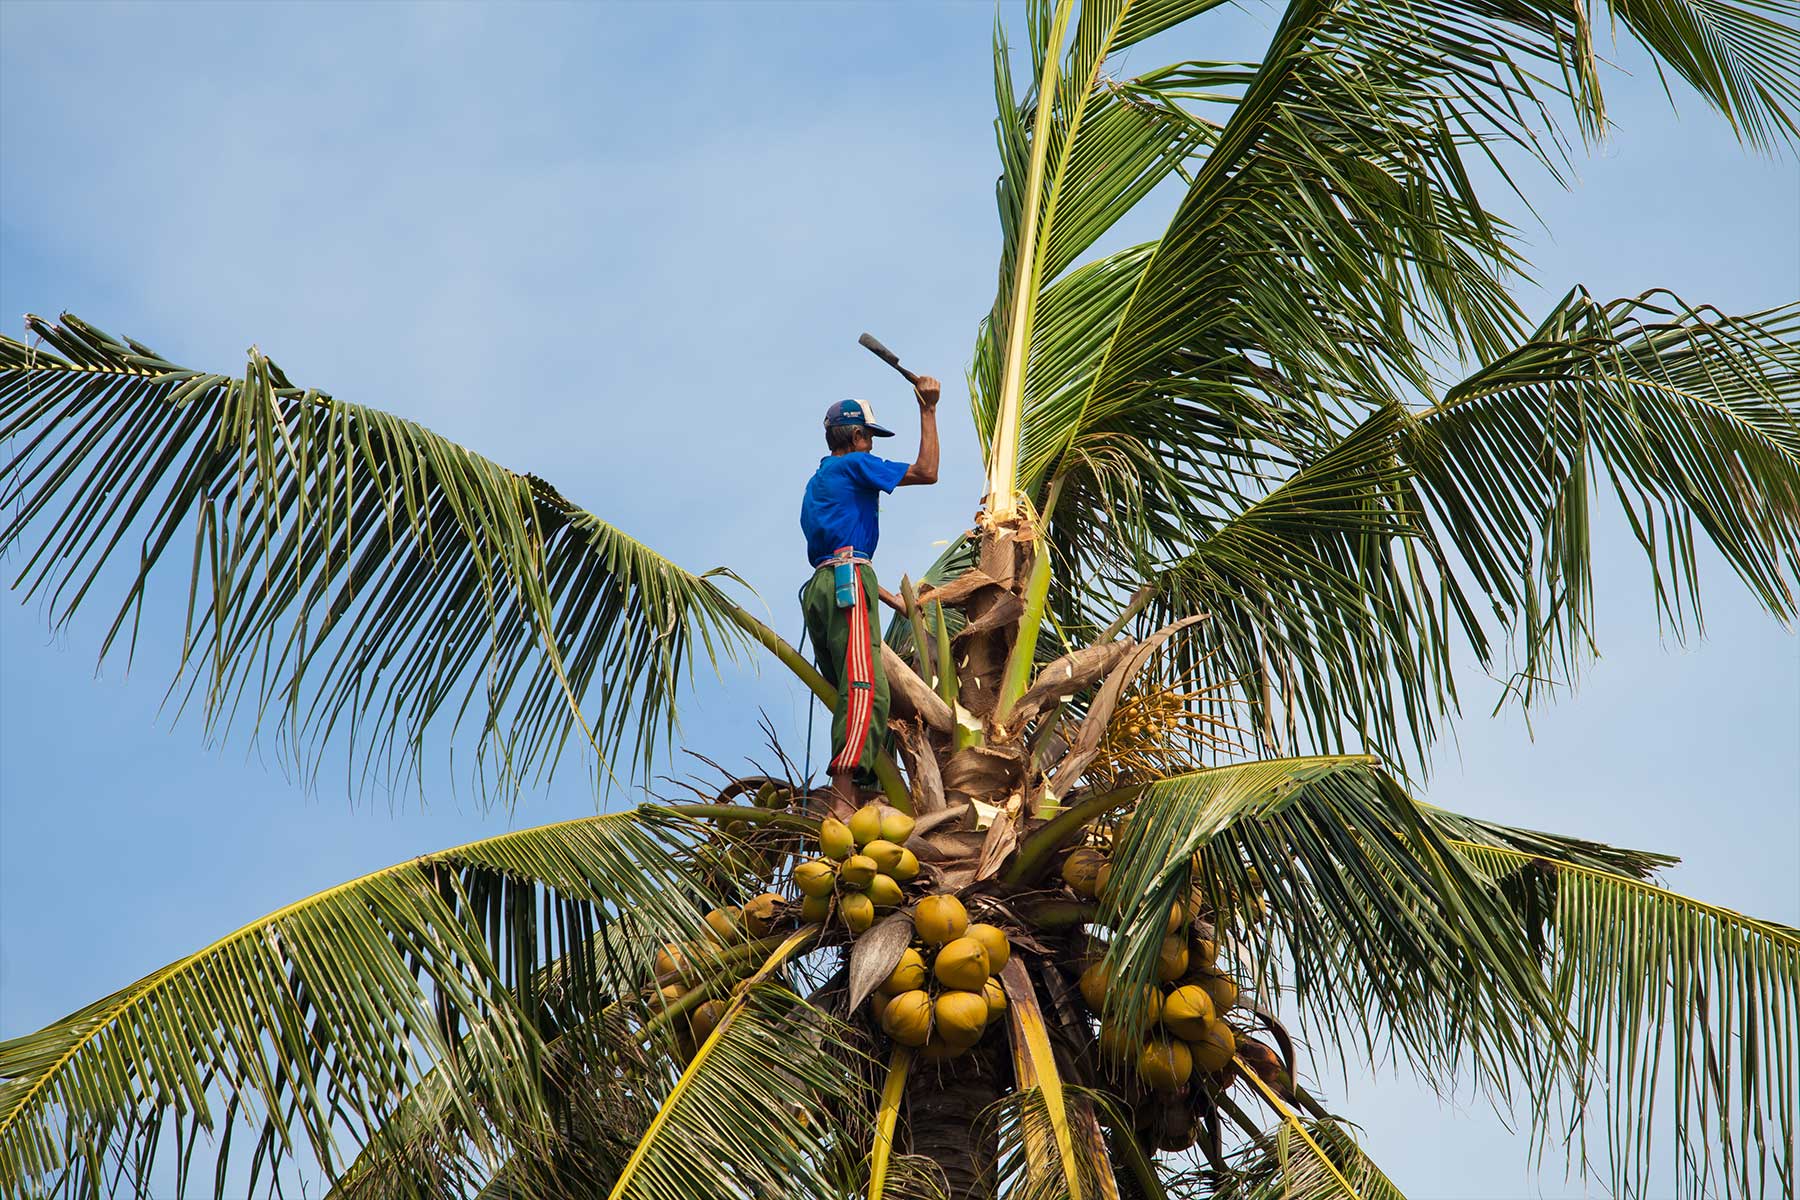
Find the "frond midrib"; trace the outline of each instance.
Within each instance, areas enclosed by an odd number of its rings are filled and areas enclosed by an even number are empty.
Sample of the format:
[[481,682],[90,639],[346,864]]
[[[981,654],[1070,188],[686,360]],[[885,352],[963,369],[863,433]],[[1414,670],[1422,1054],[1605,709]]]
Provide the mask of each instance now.
[[1677,903],[1728,925],[1735,925],[1769,939],[1788,951],[1800,954],[1800,932],[1717,905],[1695,899],[1678,892],[1621,874],[1567,861],[1543,854],[1535,854],[1503,846],[1459,839],[1447,838],[1446,843],[1456,849],[1498,855],[1517,861],[1548,863],[1556,872],[1585,876],[1640,895]]

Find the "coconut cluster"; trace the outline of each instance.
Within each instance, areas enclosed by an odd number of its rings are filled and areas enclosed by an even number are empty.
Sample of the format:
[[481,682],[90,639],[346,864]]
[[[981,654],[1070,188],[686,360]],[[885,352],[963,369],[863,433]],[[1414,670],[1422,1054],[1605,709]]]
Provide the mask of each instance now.
[[1002,929],[987,923],[971,923],[965,906],[953,895],[930,895],[919,902],[914,913],[915,940],[870,1000],[882,1029],[899,1044],[919,1048],[926,1057],[948,1057],[963,1053],[975,1045],[1007,1006],[1006,995],[997,975],[1010,959],[1011,945]]
[[[725,1000],[709,999],[689,1009],[675,1024],[675,1047],[682,1061],[691,1059],[699,1047],[713,1031],[724,1017],[727,1006]],[[659,995],[660,1005],[666,1010],[687,995],[690,989],[678,982],[662,986]]]
[[[1128,1005],[1102,961],[1091,962],[1079,977],[1079,990],[1087,1007],[1101,1018],[1099,1041],[1103,1056],[1131,1068],[1146,1087],[1163,1092],[1176,1091],[1197,1075],[1209,1076],[1218,1084],[1228,1073],[1239,1044],[1238,1032],[1224,1017],[1238,1002],[1237,984],[1217,966],[1217,944],[1193,927],[1200,908],[1196,896],[1172,905],[1156,964],[1155,981],[1146,985],[1137,1005]],[[1091,846],[1072,850],[1062,864],[1062,880],[1078,895],[1091,900],[1107,894],[1112,869],[1107,855]],[[1122,1023],[1121,1015],[1128,1007],[1137,1013],[1129,1027]]]
[[915,853],[903,845],[915,826],[913,818],[897,809],[872,802],[853,813],[847,823],[828,817],[822,822],[818,842],[822,857],[799,864],[793,871],[793,881],[802,895],[801,920],[808,923],[824,923],[834,907],[853,936],[870,928],[878,911],[899,906],[905,900],[901,885],[915,879],[921,870]]

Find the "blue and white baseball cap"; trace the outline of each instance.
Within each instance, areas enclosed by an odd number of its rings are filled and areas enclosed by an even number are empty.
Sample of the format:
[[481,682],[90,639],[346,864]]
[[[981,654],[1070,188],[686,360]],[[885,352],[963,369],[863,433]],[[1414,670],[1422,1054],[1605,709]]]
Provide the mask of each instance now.
[[848,399],[833,404],[827,411],[824,421],[825,428],[852,426],[859,426],[867,429],[872,436],[881,437],[895,436],[893,431],[875,423],[872,406],[866,400]]

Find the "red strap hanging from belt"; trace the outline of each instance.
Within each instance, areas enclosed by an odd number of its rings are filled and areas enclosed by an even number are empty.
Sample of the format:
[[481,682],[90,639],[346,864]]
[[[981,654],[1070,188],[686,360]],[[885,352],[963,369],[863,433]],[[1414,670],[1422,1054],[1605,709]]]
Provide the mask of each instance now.
[[830,765],[830,771],[841,772],[853,770],[860,763],[871,726],[874,692],[868,617],[860,565],[851,570],[855,583],[855,600],[848,613],[849,632],[842,677],[848,696],[844,745]]

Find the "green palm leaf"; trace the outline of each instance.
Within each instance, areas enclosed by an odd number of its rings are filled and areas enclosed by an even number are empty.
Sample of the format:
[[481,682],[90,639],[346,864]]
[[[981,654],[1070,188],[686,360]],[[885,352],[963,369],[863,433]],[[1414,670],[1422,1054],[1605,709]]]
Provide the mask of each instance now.
[[[1096,622],[1123,588],[1148,578],[1158,591],[1145,619],[1159,624],[1185,613],[1209,612],[1208,636],[1182,655],[1181,668],[1235,694],[1266,750],[1410,750],[1422,765],[1440,717],[1458,702],[1450,657],[1459,635],[1490,666],[1511,632],[1520,646],[1516,691],[1523,700],[1576,671],[1592,643],[1589,531],[1596,478],[1609,480],[1654,568],[1659,602],[1678,627],[1699,619],[1696,544],[1704,533],[1776,616],[1793,616],[1800,519],[1800,305],[1739,318],[1645,297],[1599,305],[1577,291],[1532,338],[1451,390],[1443,403],[1415,417],[1396,407],[1378,408],[1267,492],[1206,529],[1179,557],[1142,574],[1085,572],[1078,619]],[[1475,603],[1466,580],[1490,602]]]
[[[1303,1020],[1340,1047],[1359,1046],[1372,1059],[1392,1047],[1427,1078],[1442,1078],[1464,1064],[1504,1103],[1521,1081],[1539,1139],[1556,1129],[1583,1153],[1589,1120],[1603,1124],[1613,1190],[1632,1195],[1647,1184],[1661,1064],[1671,1052],[1676,1176],[1683,1188],[1750,1196],[1792,1189],[1800,1038],[1800,932],[1667,893],[1646,878],[1671,858],[1476,820],[1418,803],[1377,773],[1348,759],[1276,760],[1179,776],[1146,790],[1115,858],[1116,895],[1146,897],[1121,909],[1122,935],[1111,950],[1123,979],[1147,978],[1160,931],[1155,918],[1183,887],[1183,853],[1201,850],[1195,884],[1215,897],[1240,899],[1251,891],[1250,870],[1267,891],[1270,918],[1238,935],[1270,994],[1290,988]],[[1514,974],[1523,954],[1537,983]],[[1552,1110],[1559,1094],[1569,1102],[1562,1120]]]
[[[1603,112],[1587,11],[1526,4],[1417,6],[1322,2],[1290,5],[1267,56],[1254,70],[1189,63],[1197,93],[1236,95],[1165,235],[1143,262],[1121,254],[1103,291],[1084,280],[1105,312],[1071,304],[1061,322],[1040,302],[1031,349],[1046,388],[1026,403],[1017,483],[1042,505],[1056,492],[1057,543],[1064,551],[1111,536],[1124,560],[1167,558],[1234,507],[1231,492],[1254,497],[1266,466],[1314,458],[1367,408],[1404,403],[1414,391],[1430,394],[1438,361],[1497,358],[1512,346],[1521,323],[1501,284],[1519,264],[1508,230],[1480,204],[1463,161],[1468,147],[1507,140],[1553,162],[1557,145],[1552,102],[1568,99],[1585,128],[1599,128]],[[1692,81],[1758,144],[1791,134],[1800,69],[1792,32],[1763,15],[1788,9],[1668,2],[1615,7],[1622,26]],[[1142,487],[1107,487],[1135,469]]]
[[1516,689],[1527,702],[1538,688],[1573,673],[1592,644],[1591,511],[1593,493],[1610,484],[1652,566],[1658,608],[1679,627],[1699,619],[1696,525],[1768,610],[1786,620],[1800,611],[1794,588],[1800,542],[1800,304],[1737,318],[1655,293],[1600,305],[1578,288],[1560,303],[1530,340],[1450,390],[1442,402],[1422,415],[1407,454],[1442,537],[1523,642]]
[[1219,690],[1232,690],[1265,748],[1400,752],[1404,737],[1421,762],[1435,731],[1438,716],[1455,702],[1449,635],[1459,629],[1479,640],[1482,632],[1444,567],[1396,446],[1410,419],[1392,406],[1376,411],[1335,445],[1198,541],[1188,553],[1150,578],[1158,593],[1147,609],[1153,622],[1200,611],[1212,615],[1201,638],[1179,651],[1180,668]]
[[998,196],[1003,238],[997,299],[977,350],[977,375],[989,379],[976,397],[976,422],[989,455],[989,494],[996,515],[1012,515],[1021,409],[1040,289],[1190,154],[1209,128],[1176,106],[1151,100],[1152,86],[1118,87],[1102,75],[1107,56],[1218,4],[1218,0],[1103,0],[1082,6],[1070,39],[1071,0],[1035,5],[1027,21],[1035,86],[1017,100],[1004,39],[995,37],[995,72],[1002,165]]
[[152,573],[190,544],[188,621],[176,690],[201,695],[209,725],[224,730],[248,708],[256,724],[273,711],[298,763],[310,774],[330,737],[341,730],[367,770],[422,773],[428,729],[476,729],[476,778],[503,791],[556,764],[572,733],[591,740],[604,759],[629,741],[643,763],[674,721],[676,694],[700,649],[710,658],[741,643],[744,615],[707,580],[687,572],[569,502],[541,480],[509,471],[410,422],[293,386],[275,364],[255,351],[242,378],[191,371],[67,316],[60,324],[28,320],[39,347],[0,337],[0,436],[16,449],[0,469],[0,498],[9,510],[0,549],[27,548],[16,585],[47,599],[53,622],[66,622],[113,566],[127,573],[128,588],[103,644],[103,655],[125,635],[129,654]]
[[[1170,907],[1197,886],[1253,957],[1259,988],[1278,990],[1289,979],[1305,1023],[1336,1042],[1376,1057],[1378,1043],[1425,1073],[1467,1063],[1480,1080],[1506,1092],[1509,1064],[1538,1064],[1556,1053],[1559,1021],[1499,888],[1460,861],[1407,795],[1369,759],[1339,756],[1264,760],[1199,771],[1158,781],[1144,790],[1114,851],[1110,900],[1101,919],[1119,932],[1106,953],[1120,986],[1121,1024],[1131,1027],[1140,986],[1151,982]],[[1253,869],[1268,892],[1269,919],[1255,928],[1245,928]]]
[[[633,991],[650,975],[650,956],[663,941],[701,937],[694,881],[670,851],[670,834],[640,815],[619,813],[511,833],[387,868],[282,909],[33,1034],[0,1044],[0,1186],[8,1195],[35,1182],[47,1195],[85,1195],[102,1186],[114,1155],[140,1193],[157,1167],[158,1133],[168,1122],[178,1129],[176,1172],[185,1180],[200,1130],[214,1132],[219,1181],[233,1161],[232,1126],[244,1121],[255,1135],[249,1177],[304,1152],[333,1176],[341,1169],[340,1138],[368,1139],[394,1119],[421,1079],[465,1138],[464,1156],[489,1159],[501,1142],[537,1136],[548,1118],[541,1086],[540,1014],[597,1012],[594,996]],[[559,989],[537,991],[541,968],[551,958],[564,959]]]
[[1340,1122],[1333,1120],[1304,1121],[1304,1129],[1325,1157],[1326,1161],[1285,1125],[1247,1144],[1231,1161],[1232,1174],[1211,1194],[1219,1200],[1344,1200],[1351,1195],[1359,1200],[1406,1200],[1403,1194],[1366,1154]]
[[637,1147],[627,1172],[610,1194],[617,1200],[685,1200],[698,1196],[802,1197],[834,1200],[839,1193],[830,1169],[837,1114],[849,1104],[869,1105],[858,1057],[845,1027],[777,984],[751,986],[735,1016],[723,1022],[664,1100],[657,1119]]
[[[1590,1104],[1605,1114],[1611,1185],[1616,1194],[1643,1194],[1652,1163],[1652,1113],[1665,1078],[1673,1093],[1677,1185],[1698,1196],[1716,1189],[1739,1196],[1794,1193],[1800,1041],[1800,932],[1681,896],[1627,874],[1488,841],[1451,843],[1459,857],[1509,892],[1542,952],[1550,991],[1573,1025],[1573,1043],[1584,1051],[1573,1080],[1565,1080],[1570,1108],[1565,1136],[1577,1139]],[[1545,1080],[1536,1103],[1547,1114],[1559,1080]]]

